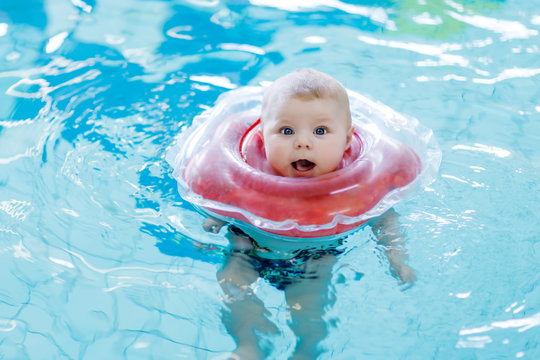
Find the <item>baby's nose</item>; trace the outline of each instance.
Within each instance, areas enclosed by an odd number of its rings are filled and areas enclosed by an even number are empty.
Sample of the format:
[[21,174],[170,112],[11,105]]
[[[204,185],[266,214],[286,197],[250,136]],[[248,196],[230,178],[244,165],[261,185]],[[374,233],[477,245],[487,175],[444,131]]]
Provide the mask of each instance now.
[[307,137],[303,136],[299,136],[296,140],[294,145],[297,149],[301,149],[303,148],[307,149],[311,149],[312,145],[310,139]]

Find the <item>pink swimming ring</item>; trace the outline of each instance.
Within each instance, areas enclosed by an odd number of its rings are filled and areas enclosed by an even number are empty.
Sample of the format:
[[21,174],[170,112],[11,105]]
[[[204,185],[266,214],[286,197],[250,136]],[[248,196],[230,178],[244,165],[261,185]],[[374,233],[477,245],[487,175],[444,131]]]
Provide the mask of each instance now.
[[[264,149],[258,130],[258,104],[252,105],[254,98],[260,102],[262,93],[259,88],[237,91],[230,93],[200,122],[179,141],[167,158],[175,170],[181,196],[192,203],[215,216],[234,222],[239,226],[255,227],[266,232],[290,238],[316,238],[338,236],[351,231],[373,217],[380,215],[401,199],[414,183],[421,179],[428,168],[433,168],[433,159],[426,157],[432,164],[424,164],[417,152],[410,146],[383,133],[376,123],[370,122],[368,116],[381,116],[373,112],[359,116],[354,111],[355,101],[351,101],[355,130],[352,142],[337,170],[323,176],[312,178],[290,178],[276,175],[266,160]],[[414,130],[418,130],[419,122],[400,117],[414,123]],[[365,109],[367,99],[361,98]],[[232,99],[234,103],[221,106]],[[239,101],[243,106],[235,106]],[[387,115],[388,108],[383,108]]]

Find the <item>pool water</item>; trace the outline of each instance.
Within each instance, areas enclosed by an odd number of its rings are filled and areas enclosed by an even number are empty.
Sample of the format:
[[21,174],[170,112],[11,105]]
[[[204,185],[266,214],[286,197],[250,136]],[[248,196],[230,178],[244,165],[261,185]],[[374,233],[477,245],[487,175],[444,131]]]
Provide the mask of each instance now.
[[[349,88],[418,119],[433,130],[444,156],[435,182],[409,202],[396,205],[411,265],[418,278],[412,287],[405,287],[390,273],[388,261],[368,227],[349,237],[344,253],[338,256],[328,284],[333,300],[319,323],[329,332],[321,345],[320,359],[540,359],[540,59],[540,1],[450,0],[359,1],[181,0],[1,0],[0,15],[0,359],[210,359],[224,357],[235,348],[235,341],[223,323],[222,314],[226,306],[216,275],[225,260],[228,242],[225,230],[215,235],[202,231],[203,217],[180,198],[165,155],[178,133],[228,89],[265,83],[298,67],[312,67],[331,74]],[[252,286],[278,331],[261,335],[269,360],[291,357],[296,343],[283,293],[261,279]]]

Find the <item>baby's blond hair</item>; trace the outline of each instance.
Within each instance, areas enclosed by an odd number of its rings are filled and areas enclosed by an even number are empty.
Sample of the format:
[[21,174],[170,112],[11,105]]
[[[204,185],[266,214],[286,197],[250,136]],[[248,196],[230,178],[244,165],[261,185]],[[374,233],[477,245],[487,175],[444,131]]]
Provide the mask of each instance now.
[[264,93],[262,104],[261,119],[263,123],[265,118],[270,117],[273,110],[279,108],[284,101],[291,98],[296,98],[304,101],[329,97],[333,98],[345,108],[349,123],[350,124],[351,119],[348,96],[346,91],[342,84],[332,77],[324,73],[308,68],[297,70],[279,78],[268,87]]

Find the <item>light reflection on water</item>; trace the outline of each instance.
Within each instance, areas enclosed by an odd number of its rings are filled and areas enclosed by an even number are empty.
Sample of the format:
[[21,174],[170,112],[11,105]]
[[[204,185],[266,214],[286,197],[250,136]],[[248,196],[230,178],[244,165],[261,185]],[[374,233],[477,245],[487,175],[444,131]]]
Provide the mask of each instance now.
[[[234,343],[221,324],[222,292],[215,275],[224,260],[225,231],[212,235],[201,231],[202,217],[180,199],[163,156],[177,133],[227,89],[267,82],[294,68],[312,66],[332,74],[349,87],[415,117],[433,129],[444,153],[439,179],[413,201],[398,206],[411,261],[420,278],[412,288],[402,292],[367,229],[356,234],[334,268],[332,284],[336,301],[329,314],[326,358],[438,358],[538,357],[539,269],[538,212],[539,144],[538,37],[540,17],[538,2],[494,1],[382,1],[375,5],[329,0],[313,2],[225,1],[30,1],[8,0],[0,4],[0,262],[0,358],[96,358],[110,353],[113,357],[164,357],[211,358],[233,349]],[[281,333],[269,338],[275,359],[294,345],[282,293],[260,280],[254,287]]]

